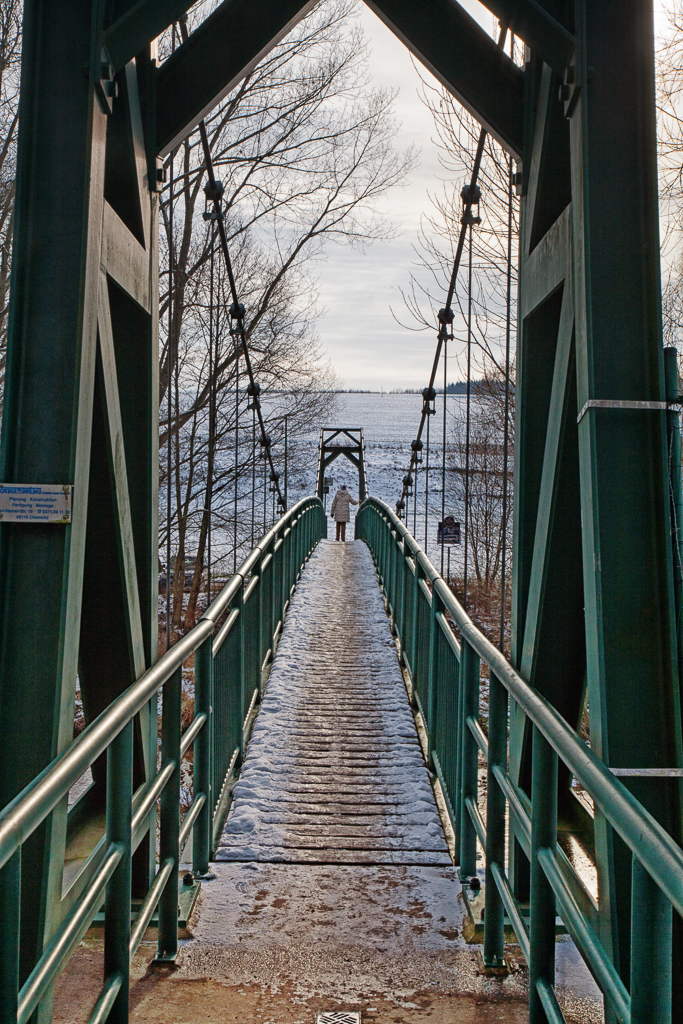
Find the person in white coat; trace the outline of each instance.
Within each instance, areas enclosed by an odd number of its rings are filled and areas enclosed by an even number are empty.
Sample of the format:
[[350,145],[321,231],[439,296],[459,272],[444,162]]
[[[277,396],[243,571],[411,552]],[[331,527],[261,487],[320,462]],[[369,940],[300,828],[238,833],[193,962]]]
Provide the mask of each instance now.
[[345,533],[346,525],[350,520],[350,503],[357,505],[359,502],[351,496],[346,487],[346,485],[342,484],[334,497],[331,507],[331,517],[336,521],[336,541],[345,541]]

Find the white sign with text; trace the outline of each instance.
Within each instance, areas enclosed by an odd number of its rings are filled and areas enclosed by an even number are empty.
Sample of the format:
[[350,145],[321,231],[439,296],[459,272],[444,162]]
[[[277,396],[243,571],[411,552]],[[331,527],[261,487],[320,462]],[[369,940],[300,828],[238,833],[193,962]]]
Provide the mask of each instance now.
[[47,523],[56,523],[67,524],[71,522],[72,485],[18,484],[0,483],[0,522]]

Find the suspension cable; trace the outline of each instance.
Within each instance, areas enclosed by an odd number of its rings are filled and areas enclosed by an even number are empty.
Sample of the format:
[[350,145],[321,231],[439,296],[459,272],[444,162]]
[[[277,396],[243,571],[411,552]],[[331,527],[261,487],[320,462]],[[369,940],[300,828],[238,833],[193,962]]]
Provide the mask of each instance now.
[[[441,478],[442,492],[441,507],[442,539],[440,561],[441,561],[440,570],[441,575],[443,576],[444,561],[443,524],[445,517],[445,493],[446,471],[446,447],[447,425],[447,346],[444,340],[443,351],[443,413],[442,436],[442,455]],[[449,548],[449,567],[450,565],[450,546]],[[449,586],[450,584],[450,571],[449,573]]]
[[214,300],[215,242],[215,229],[211,223],[210,228],[211,251],[210,256],[210,292],[209,315],[209,432],[207,466],[207,492],[206,512],[208,516],[207,531],[207,609],[211,603],[212,517],[213,477],[213,450],[215,441],[214,432],[215,403],[214,358]]
[[[239,298],[236,282],[230,257],[221,202],[222,191],[217,188],[212,158],[204,118],[198,123],[207,176],[214,208],[219,235],[232,298],[231,314],[236,322],[247,374],[252,388],[256,383],[249,351],[247,334],[244,323],[245,309]],[[272,480],[278,493],[279,505],[284,508],[284,499],[270,449],[271,443],[266,431],[259,399],[255,396],[254,403],[261,433],[260,441],[265,453],[265,459],[270,467]],[[187,15],[180,22],[183,41],[188,40]]]
[[465,475],[464,543],[464,571],[463,594],[463,606],[467,611],[468,567],[470,492],[470,442],[471,420],[471,359],[472,337],[472,227],[470,223],[469,228],[468,281],[467,345],[466,411]]
[[235,457],[234,480],[234,541],[233,574],[237,571],[237,545],[238,523],[238,484],[239,462],[239,413],[240,409],[239,390],[239,364],[240,360],[239,343],[239,338],[234,336],[235,358]]
[[[429,499],[429,466],[430,444],[430,434],[431,410],[428,411],[427,426],[425,465],[425,540],[424,547],[425,553],[427,553],[428,543],[428,521]],[[428,396],[431,393],[427,391]]]
[[[510,367],[512,248],[513,198],[513,180],[512,157],[508,156],[508,203],[507,250],[506,308],[505,390],[504,411],[503,467],[502,524],[500,629],[499,648],[504,653],[506,607],[506,583],[508,496],[509,409],[510,391]],[[514,61],[514,52],[515,38],[513,33],[510,42],[510,56]]]
[[417,503],[418,477],[418,467],[419,463],[417,454],[416,454],[414,483],[413,488],[414,505],[413,514],[413,537],[416,533]]
[[[172,418],[173,344],[173,326],[175,275],[174,262],[174,194],[175,187],[174,166],[175,149],[170,153],[169,212],[168,228],[169,246],[169,284],[168,319],[167,385],[167,485],[166,489],[167,519],[166,562],[166,651],[170,649],[171,625],[171,558],[172,546],[171,542],[172,462]],[[172,32],[172,49],[175,50],[176,30],[174,24]]]
[[256,416],[254,405],[252,403],[252,476],[251,499],[251,548],[253,549],[255,541],[255,505],[256,483],[256,464],[257,460],[256,451],[256,432],[255,428]]
[[[454,316],[451,308],[463,251],[468,222],[471,216],[471,210],[487,135],[486,129],[481,128],[471,173],[469,187],[464,188],[463,216],[447,294],[445,307],[438,313],[439,329],[437,335],[437,345],[429,381],[430,389],[434,385],[443,345],[452,336],[447,329],[453,322]],[[413,469],[417,464],[417,452],[413,447],[407,474],[404,479],[410,477]],[[497,46],[504,47],[508,27],[501,24]],[[421,439],[426,417],[423,406],[416,441]],[[398,507],[402,508],[409,487],[404,482]]]

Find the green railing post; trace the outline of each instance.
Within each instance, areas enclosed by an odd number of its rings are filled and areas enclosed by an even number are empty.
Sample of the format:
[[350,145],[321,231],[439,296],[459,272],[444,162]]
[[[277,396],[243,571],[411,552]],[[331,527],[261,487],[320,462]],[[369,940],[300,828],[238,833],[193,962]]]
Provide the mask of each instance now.
[[282,607],[284,612],[284,607],[289,597],[290,592],[291,560],[291,524],[288,524],[283,533],[282,576]]
[[208,873],[210,853],[212,814],[211,779],[211,735],[213,727],[213,718],[211,713],[212,673],[213,664],[212,651],[212,636],[209,636],[195,651],[195,715],[203,713],[207,715],[207,719],[194,744],[193,789],[195,801],[200,793],[205,795],[205,801],[199,812],[193,828],[193,870],[195,875],[200,877]]
[[[262,695],[262,668],[272,632],[270,630],[270,623],[266,621],[266,612],[268,597],[268,590],[272,588],[272,559],[268,563],[269,547],[268,545],[261,555],[258,566],[259,583],[258,588],[258,639],[258,701]],[[267,581],[264,577],[267,570],[271,579]]]
[[388,523],[386,519],[382,516],[380,532],[380,575],[383,588],[387,594],[387,549],[388,537],[387,539]]
[[558,760],[555,752],[536,726],[534,725],[532,759],[532,819],[530,909],[530,959],[529,1024],[546,1024],[549,1020],[543,1005],[543,992],[547,993],[555,987],[555,898],[553,890],[538,859],[538,850],[546,849],[555,854],[557,835]]
[[631,961],[630,970],[631,1024],[672,1024],[672,906],[634,854],[632,858],[631,931]]
[[418,655],[419,631],[418,627],[419,621],[420,581],[423,577],[423,571],[416,555],[415,557],[415,573],[413,582],[414,592],[412,606],[412,620],[410,624],[411,639],[410,652],[410,660],[412,700],[413,707],[417,707],[416,695],[419,683],[418,676],[418,666],[419,662]]
[[162,709],[161,768],[171,761],[175,761],[175,769],[161,794],[160,809],[159,863],[163,865],[172,858],[175,865],[160,897],[158,913],[158,946],[157,959],[173,960],[177,956],[179,837],[181,709],[182,689],[182,668],[178,667],[164,687]]
[[107,748],[106,807],[106,841],[110,847],[113,843],[121,849],[122,856],[107,886],[105,901],[104,954],[104,975],[106,979],[115,974],[121,975],[121,985],[108,1018],[109,1024],[128,1024],[129,1008],[131,881],[131,827],[133,740],[133,724],[131,719],[123,728]]
[[271,638],[271,649],[273,646],[272,638],[279,620],[278,609],[279,596],[277,583],[280,546],[278,546],[279,536],[277,530],[273,536],[271,550],[272,555],[271,568],[271,573],[269,582],[270,606],[270,613],[269,626]]
[[298,579],[301,564],[302,540],[302,515],[300,512],[294,524],[294,543],[295,553],[293,577],[295,586]]
[[21,848],[20,846],[0,871],[0,919],[2,923],[0,930],[0,1021],[16,1022],[18,1004],[19,976],[21,869]]
[[400,568],[400,601],[399,624],[399,635],[401,646],[401,653],[404,654],[406,630],[406,588],[408,575],[407,556],[405,544],[402,540],[398,553]]
[[399,547],[401,540],[398,530],[393,531],[393,547],[392,554],[393,558],[392,565],[393,589],[394,621],[396,621],[398,616],[398,607],[400,596],[400,578],[399,574],[400,556],[400,552]]
[[236,725],[236,743],[239,749],[238,762],[237,767],[243,762],[244,753],[243,709],[245,705],[245,690],[246,682],[245,659],[244,624],[244,592],[245,586],[243,578],[240,587],[231,604],[231,609],[240,609],[233,629],[237,635],[231,650],[231,662],[229,668],[230,678],[237,681],[232,696],[233,701],[237,708],[235,713]]
[[[677,617],[679,679],[683,679],[683,490],[681,464],[681,412],[677,406],[667,412],[667,424],[668,432],[671,524],[673,555],[673,583]],[[666,347],[664,351],[665,383],[667,403],[679,403],[678,350],[674,347]]]
[[429,649],[429,655],[427,716],[428,720],[425,724],[427,728],[428,742],[428,766],[433,767],[433,754],[436,742],[437,696],[438,689],[439,671],[440,628],[437,616],[443,609],[443,605],[435,589],[433,587],[431,597]]
[[478,717],[480,665],[480,659],[468,642],[463,638],[461,653],[460,675],[461,703],[462,712],[459,724],[461,736],[460,750],[461,758],[461,793],[459,814],[460,834],[460,859],[459,874],[462,882],[477,874],[476,861],[476,832],[468,807],[468,800],[478,803],[478,747],[467,723],[468,717]]
[[493,875],[493,865],[497,866],[501,873],[505,874],[505,822],[506,800],[493,771],[497,765],[503,772],[507,772],[507,756],[508,700],[507,691],[491,671],[489,686],[489,716],[488,739],[486,839],[485,913],[484,964],[490,967],[502,966],[504,962],[504,906]]

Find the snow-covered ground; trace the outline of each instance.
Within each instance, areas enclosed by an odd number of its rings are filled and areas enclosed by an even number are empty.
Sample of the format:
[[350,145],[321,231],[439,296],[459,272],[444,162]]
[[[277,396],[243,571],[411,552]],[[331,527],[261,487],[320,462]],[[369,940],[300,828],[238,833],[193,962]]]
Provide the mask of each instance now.
[[[316,482],[319,430],[321,426],[363,427],[366,447],[366,465],[369,493],[386,501],[393,509],[401,493],[403,477],[407,471],[410,458],[410,442],[417,434],[422,406],[422,397],[418,394],[357,393],[339,395],[339,410],[331,422],[314,423],[305,443],[310,447],[309,469],[291,482],[289,499],[312,493]],[[441,557],[436,542],[437,524],[441,517],[442,490],[441,473],[443,422],[443,395],[438,395],[436,402],[436,413],[430,421],[430,480],[429,513],[427,525],[427,551],[435,562]],[[346,483],[353,495],[357,496],[357,473],[352,464],[342,457],[329,467],[333,482],[331,495],[342,482]],[[426,433],[425,429],[423,459],[418,481],[416,538],[425,546],[424,468],[426,463]],[[464,415],[465,395],[448,395],[447,400],[447,438],[450,437],[454,419]],[[462,504],[450,502],[446,507],[447,512],[462,520]],[[460,548],[454,547],[452,551],[453,570],[459,562]],[[413,531],[413,506],[411,501],[408,525]]]

